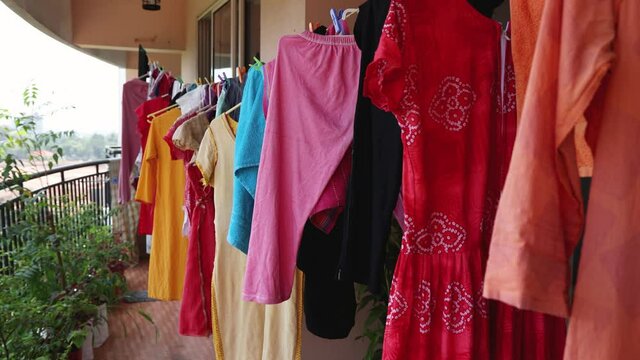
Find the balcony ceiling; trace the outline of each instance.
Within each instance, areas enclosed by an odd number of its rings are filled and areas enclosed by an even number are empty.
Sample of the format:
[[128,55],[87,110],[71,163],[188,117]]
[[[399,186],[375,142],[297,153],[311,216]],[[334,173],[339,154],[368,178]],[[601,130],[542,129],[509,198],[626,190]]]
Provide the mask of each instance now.
[[161,11],[143,11],[140,0],[1,0],[19,15],[36,27],[53,37],[101,59],[122,67],[131,67],[134,57],[137,62],[137,45],[142,44],[150,54],[156,54],[170,62],[179,59],[186,46],[186,1],[176,0],[163,0]]

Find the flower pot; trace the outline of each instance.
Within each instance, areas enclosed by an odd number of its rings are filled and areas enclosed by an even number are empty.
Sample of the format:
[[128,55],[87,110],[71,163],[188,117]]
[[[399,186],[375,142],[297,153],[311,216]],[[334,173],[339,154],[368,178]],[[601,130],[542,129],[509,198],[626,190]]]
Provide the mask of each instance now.
[[105,343],[109,336],[109,329],[108,320],[107,305],[103,304],[98,307],[98,314],[96,319],[94,319],[93,324],[91,331],[93,339],[93,348],[97,348],[101,346]]
[[90,327],[87,327],[87,336],[85,340],[81,349],[81,355],[80,360],[93,360],[94,358],[93,347],[93,335]]

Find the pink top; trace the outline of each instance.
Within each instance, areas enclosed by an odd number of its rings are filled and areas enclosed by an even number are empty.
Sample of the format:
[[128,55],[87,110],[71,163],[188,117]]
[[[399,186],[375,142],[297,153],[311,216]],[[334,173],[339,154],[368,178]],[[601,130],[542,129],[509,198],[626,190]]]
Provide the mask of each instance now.
[[134,79],[127,82],[123,85],[122,102],[122,135],[121,140],[122,152],[119,176],[119,200],[122,204],[131,200],[131,187],[130,182],[131,170],[141,149],[141,143],[139,135],[136,131],[138,119],[135,110],[139,106],[146,100],[147,94],[148,84],[140,79]]
[[334,174],[350,145],[353,137],[353,117],[356,101],[359,69],[360,53],[352,36],[323,36],[306,32],[300,35],[285,36],[279,42],[277,60],[270,95],[262,154],[259,170],[243,296],[245,300],[268,304],[283,302],[290,297],[293,281],[297,252],[304,226],[320,196]]

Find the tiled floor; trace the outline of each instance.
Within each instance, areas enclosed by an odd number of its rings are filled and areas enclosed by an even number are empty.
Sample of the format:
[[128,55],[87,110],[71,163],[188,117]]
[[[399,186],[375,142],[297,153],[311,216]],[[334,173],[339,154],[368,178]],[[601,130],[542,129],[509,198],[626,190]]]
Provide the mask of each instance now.
[[[151,302],[125,305],[120,309],[110,312],[109,317],[110,336],[106,343],[94,351],[94,359],[99,360],[143,360],[147,359],[160,360],[204,360],[214,359],[213,345],[211,338],[182,337],[178,333],[178,318],[180,302]],[[126,275],[130,290],[146,290],[148,265],[144,263],[134,268],[127,270]],[[137,313],[141,309],[150,314],[157,327],[157,337],[156,329]]]

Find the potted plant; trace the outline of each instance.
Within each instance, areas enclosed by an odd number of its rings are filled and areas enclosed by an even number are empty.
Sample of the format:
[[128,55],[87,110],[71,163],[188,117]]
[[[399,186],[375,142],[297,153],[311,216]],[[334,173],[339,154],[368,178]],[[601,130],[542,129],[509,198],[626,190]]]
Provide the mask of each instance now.
[[[73,133],[37,132],[36,116],[27,114],[11,115],[0,108],[0,188],[11,191],[20,205],[19,221],[0,235],[0,258],[11,260],[8,264],[3,262],[0,268],[0,355],[7,359],[57,359],[78,358],[83,348],[91,350],[93,335],[104,338],[105,328],[95,329],[107,324],[105,307],[118,303],[126,285],[122,266],[128,262],[126,246],[114,240],[109,227],[96,225],[102,223],[95,218],[103,213],[93,206],[82,206],[68,198],[61,198],[54,206],[44,194],[34,194],[22,185],[30,178],[26,168],[51,168],[58,163],[63,153],[56,141]],[[37,88],[32,86],[23,93],[26,107],[34,108],[37,96]],[[55,155],[45,160],[42,150]],[[146,320],[153,323],[148,314],[138,311]]]

